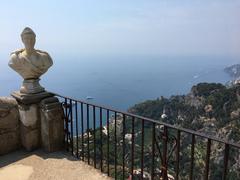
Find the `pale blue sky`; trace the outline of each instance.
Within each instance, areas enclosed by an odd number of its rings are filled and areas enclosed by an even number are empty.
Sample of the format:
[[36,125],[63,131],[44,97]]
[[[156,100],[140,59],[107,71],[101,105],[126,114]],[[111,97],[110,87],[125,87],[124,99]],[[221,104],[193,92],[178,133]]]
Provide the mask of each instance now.
[[37,41],[36,48],[43,49],[55,55],[86,55],[91,56],[119,54],[124,55],[134,54],[141,55],[202,55],[231,56],[240,57],[240,0],[117,0],[77,0],[73,1],[53,0],[30,1],[22,0],[9,0],[0,2],[0,25],[1,29],[0,50],[1,53],[8,53],[15,49],[22,47],[19,35],[25,26],[31,27],[37,33]]

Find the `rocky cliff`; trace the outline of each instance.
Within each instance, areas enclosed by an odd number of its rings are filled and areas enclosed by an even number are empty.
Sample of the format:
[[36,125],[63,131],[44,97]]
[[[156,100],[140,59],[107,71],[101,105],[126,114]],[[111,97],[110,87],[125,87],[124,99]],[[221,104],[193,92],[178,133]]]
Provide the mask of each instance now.
[[229,74],[232,78],[232,79],[228,84],[232,85],[233,84],[240,84],[240,64],[236,64],[225,68],[224,71]]
[[230,127],[234,127],[239,130],[231,133],[227,136],[229,140],[232,140],[240,143],[240,85],[236,85],[228,88],[221,84],[211,83],[200,83],[199,85],[193,86],[190,93],[186,95],[171,96],[170,98],[159,98],[155,100],[149,100],[142,103],[136,105],[129,109],[129,112],[151,118],[173,124],[183,127],[188,128],[199,131],[216,136],[220,136],[218,132],[222,132],[222,129]]
[[[179,96],[173,96],[169,98],[164,98],[162,97],[155,100],[149,100],[136,105],[129,109],[130,112],[136,114],[151,118],[178,126],[190,129],[207,134],[209,135],[240,144],[240,85],[238,84],[230,87],[226,87],[222,84],[210,83],[201,83],[192,87],[190,94]],[[221,179],[222,173],[222,169],[224,149],[223,145],[212,141],[211,150],[211,158],[210,179]],[[204,179],[204,171],[206,152],[206,142],[202,139],[198,138],[195,147],[195,152],[194,171],[199,173],[194,175],[194,179]],[[191,140],[187,135],[183,135],[181,142],[181,167],[182,179],[188,179],[189,166],[189,162],[191,151]],[[235,179],[240,179],[240,151],[233,148],[231,150],[231,160],[229,163],[229,172],[228,179],[234,180]],[[174,160],[173,163],[169,163],[169,170],[174,168]],[[174,169],[172,173],[174,174]]]

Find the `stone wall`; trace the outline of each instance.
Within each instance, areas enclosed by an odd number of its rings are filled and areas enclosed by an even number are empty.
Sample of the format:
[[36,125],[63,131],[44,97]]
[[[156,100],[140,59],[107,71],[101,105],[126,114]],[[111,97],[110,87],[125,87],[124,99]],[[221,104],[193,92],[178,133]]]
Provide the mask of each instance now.
[[44,96],[42,96],[42,93],[28,95],[15,92],[13,98],[7,97],[0,97],[0,155],[8,153],[22,147],[28,151],[31,151],[38,148],[42,148],[48,152],[52,152],[57,151],[62,149],[64,141],[64,115],[63,110],[61,104],[58,99],[54,95],[50,93],[44,92]]
[[8,153],[17,149],[20,147],[20,137],[19,118],[19,114],[17,101],[13,98],[7,97],[0,97],[0,155]]

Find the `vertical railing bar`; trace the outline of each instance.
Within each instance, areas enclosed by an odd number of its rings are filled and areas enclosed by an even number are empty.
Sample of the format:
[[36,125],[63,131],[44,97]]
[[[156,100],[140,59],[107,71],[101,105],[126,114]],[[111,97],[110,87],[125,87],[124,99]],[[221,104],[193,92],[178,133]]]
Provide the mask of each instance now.
[[141,132],[142,130],[141,143],[141,179],[143,179],[143,175],[144,165],[144,124],[145,120],[143,119],[142,118]]
[[68,140],[69,142],[68,136],[69,138],[69,130],[68,123],[69,125],[68,120],[68,114],[67,110],[68,106],[67,102],[67,98],[65,98],[65,129],[66,133],[65,131],[66,145],[66,150],[69,151],[69,143]]
[[83,110],[83,103],[81,103],[81,126],[82,140],[81,144],[82,154],[82,159],[84,162],[84,122],[83,117],[84,119]]
[[101,173],[103,170],[103,157],[102,144],[103,146],[102,141],[102,109],[100,106],[100,163]]
[[114,147],[114,153],[115,157],[114,162],[115,175],[115,179],[117,179],[117,112],[114,112],[114,142],[115,140]]
[[177,140],[176,155],[176,180],[180,179],[179,178],[179,168],[180,162],[179,161],[180,157],[179,156],[180,150],[180,146],[181,132],[180,130],[177,130]]
[[136,118],[132,117],[132,147],[131,152],[132,150],[131,155],[131,164],[132,168],[131,166],[131,173],[133,179],[134,174],[133,176],[134,166],[134,152],[135,138],[135,119]]
[[167,170],[168,172],[167,157],[168,157],[167,150],[168,134],[168,127],[166,126],[164,126],[163,139],[163,156],[162,169],[161,167],[162,172],[163,180],[167,180],[168,179],[168,175]]
[[109,111],[107,108],[107,171],[108,177],[110,175],[109,168],[109,137],[110,139],[109,132]]
[[96,108],[97,107],[93,106],[93,134],[94,142],[93,140],[94,146],[94,166],[96,169]]
[[76,142],[77,154],[77,158],[79,158],[79,150],[78,139],[79,141],[78,136],[79,136],[78,133],[78,105],[77,107],[78,102],[75,102],[75,113],[76,127]]
[[193,133],[192,135],[191,150],[191,157],[190,172],[190,180],[194,179],[193,178],[193,174],[194,162],[194,157],[195,143],[195,136]]
[[71,125],[70,123],[71,127],[71,146],[72,156],[74,154],[73,141],[73,110],[72,105],[72,101],[70,98],[70,118],[71,120],[70,121]]
[[209,163],[210,159],[211,147],[211,139],[208,139],[207,146],[206,162],[205,167],[205,178],[203,179],[208,180],[209,174]]
[[151,179],[153,180],[155,175],[155,123],[152,123],[152,158],[151,173]]
[[88,164],[90,164],[90,155],[89,142],[89,106],[87,103],[87,152],[88,156],[87,154],[88,159],[86,160],[88,160]]
[[224,166],[223,175],[222,179],[225,180],[227,179],[227,169],[228,165],[229,153],[229,144],[225,144],[224,157]]
[[123,145],[123,149],[122,160],[123,165],[122,170],[123,179],[125,179],[125,127],[126,129],[125,124],[126,115],[124,113],[123,115],[123,123],[122,121],[123,125],[123,136],[122,134],[123,138],[122,136],[123,140],[123,143],[122,141]]

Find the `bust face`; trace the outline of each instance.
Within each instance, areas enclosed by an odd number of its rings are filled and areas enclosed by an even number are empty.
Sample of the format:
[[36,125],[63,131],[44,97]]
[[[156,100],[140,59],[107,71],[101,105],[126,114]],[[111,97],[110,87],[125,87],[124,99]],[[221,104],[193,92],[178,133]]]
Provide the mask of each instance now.
[[25,47],[25,49],[30,51],[34,50],[35,40],[36,42],[35,36],[32,34],[24,34],[22,37],[22,41]]

